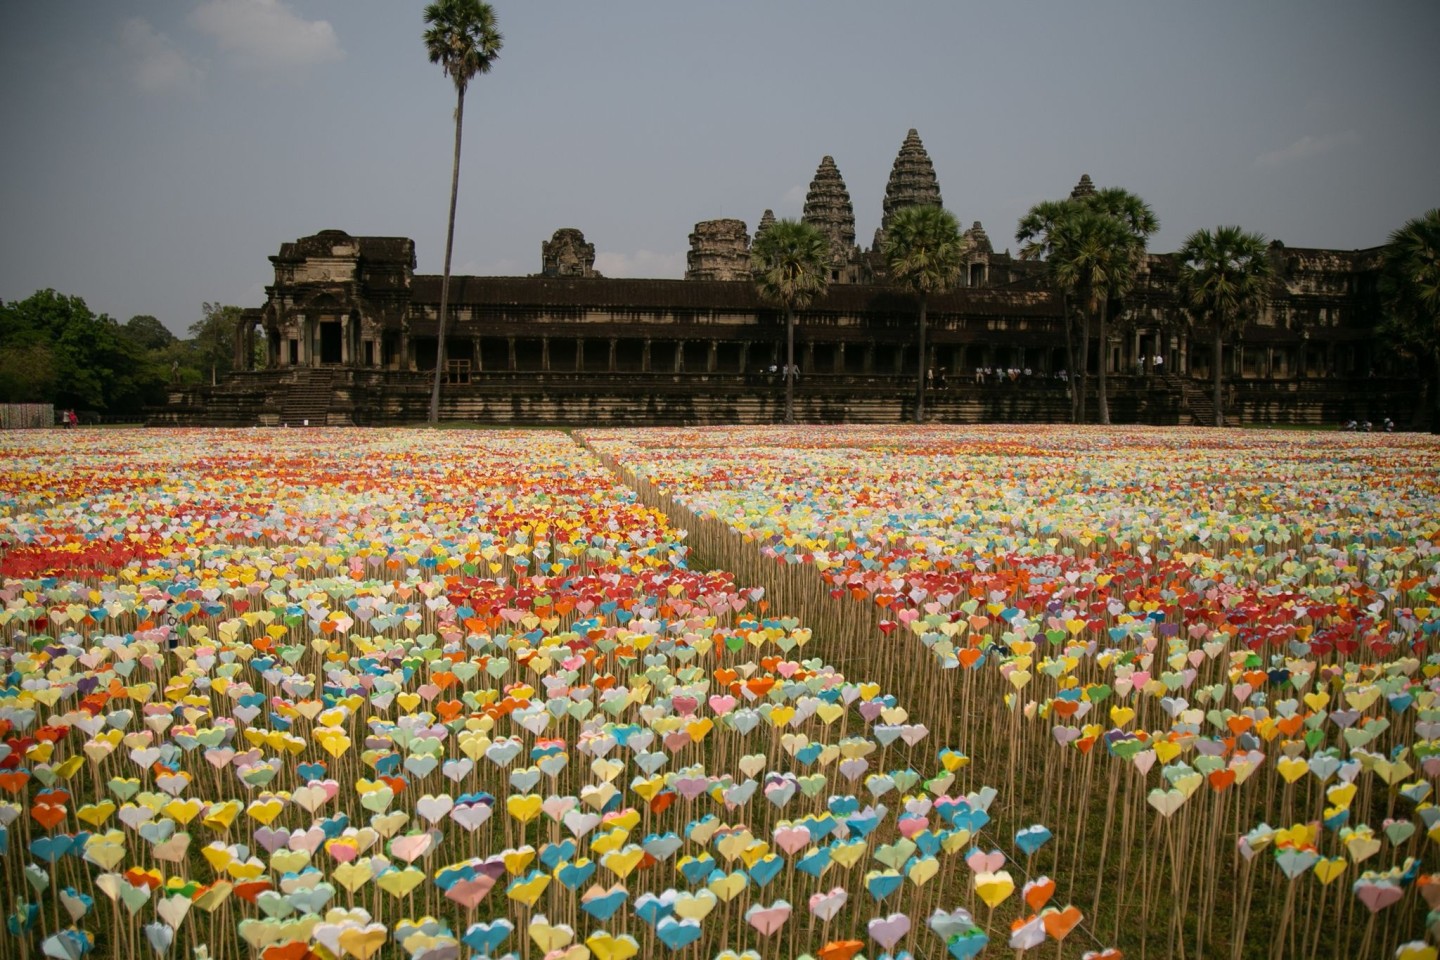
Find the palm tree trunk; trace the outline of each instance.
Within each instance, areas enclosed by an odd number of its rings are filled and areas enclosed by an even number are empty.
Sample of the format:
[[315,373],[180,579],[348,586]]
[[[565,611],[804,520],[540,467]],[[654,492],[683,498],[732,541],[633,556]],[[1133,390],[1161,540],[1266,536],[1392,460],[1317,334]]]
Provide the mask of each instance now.
[[784,373],[785,383],[785,400],[784,423],[789,424],[794,424],[794,328],[795,324],[793,308],[787,304],[786,309],[787,342],[786,365]]
[[457,90],[457,105],[455,113],[455,136],[450,197],[437,336],[436,366],[428,415],[429,423],[438,423],[441,384],[445,361],[445,341],[456,208],[457,204],[463,121],[464,88],[460,86]]
[[1432,352],[1429,382],[1429,429],[1432,434],[1440,434],[1440,347],[1436,347]]
[[1073,315],[1069,304],[1068,293],[1062,293],[1062,312],[1066,342],[1066,359],[1067,365],[1066,388],[1070,399],[1072,422],[1079,422],[1078,393],[1074,385],[1077,372],[1075,361],[1075,327]]
[[926,337],[927,315],[927,296],[922,292],[919,297],[918,355],[917,376],[917,402],[915,416],[915,420],[917,424],[924,422],[924,407],[927,369],[926,364]]
[[1081,348],[1079,360],[1079,384],[1078,415],[1077,422],[1083,423],[1087,420],[1086,395],[1088,391],[1088,369],[1089,347],[1090,315],[1089,310],[1082,310],[1081,332]]
[[1222,376],[1223,344],[1223,323],[1218,315],[1215,320],[1213,347],[1213,403],[1215,411],[1215,427],[1224,427]]
[[1097,374],[1098,378],[1098,396],[1097,401],[1100,424],[1110,425],[1107,388],[1107,374],[1109,346],[1107,333],[1109,308],[1109,298],[1107,294],[1101,302],[1098,334],[1099,358]]

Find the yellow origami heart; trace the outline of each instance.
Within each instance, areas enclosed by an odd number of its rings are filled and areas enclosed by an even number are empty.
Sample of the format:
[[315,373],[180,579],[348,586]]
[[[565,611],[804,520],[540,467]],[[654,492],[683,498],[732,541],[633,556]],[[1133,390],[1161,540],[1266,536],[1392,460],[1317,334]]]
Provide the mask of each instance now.
[[606,931],[601,930],[591,934],[585,942],[598,960],[629,960],[639,952],[638,942],[632,937],[628,935],[615,936]]
[[975,880],[977,893],[987,906],[993,909],[1006,900],[1015,889],[1015,884],[1008,872],[1003,870],[993,873],[985,872],[977,874]]
[[425,873],[417,868],[409,867],[403,870],[394,870],[388,871],[376,879],[376,884],[384,891],[398,898],[408,895],[425,879]]

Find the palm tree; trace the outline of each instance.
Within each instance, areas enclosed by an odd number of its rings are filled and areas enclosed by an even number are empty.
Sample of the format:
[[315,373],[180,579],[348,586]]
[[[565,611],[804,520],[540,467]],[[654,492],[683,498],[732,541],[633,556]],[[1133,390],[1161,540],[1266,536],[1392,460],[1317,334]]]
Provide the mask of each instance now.
[[1098,380],[1097,399],[1101,424],[1109,424],[1107,377],[1109,341],[1108,330],[1112,301],[1128,293],[1145,255],[1149,236],[1159,229],[1159,221],[1150,206],[1138,196],[1123,189],[1114,187],[1102,189],[1080,200],[1086,207],[1119,224],[1123,231],[1123,237],[1107,227],[1108,241],[1116,246],[1105,259],[1112,261],[1105,266],[1110,280],[1101,291],[1098,329],[1097,333],[1101,355],[1097,373]]
[[1209,321],[1213,334],[1212,362],[1215,417],[1215,426],[1223,427],[1222,361],[1224,341],[1233,330],[1239,328],[1261,305],[1271,273],[1265,237],[1257,233],[1249,233],[1236,226],[1221,226],[1212,231],[1202,228],[1188,238],[1178,255],[1180,262],[1180,293],[1193,325]]
[[895,214],[885,234],[882,251],[892,280],[915,294],[919,299],[916,424],[923,422],[926,379],[926,328],[928,299],[931,294],[944,293],[953,287],[958,279],[967,245],[955,216],[941,207],[923,205],[903,208]]
[[478,0],[437,0],[426,7],[423,15],[427,28],[423,37],[431,62],[441,64],[444,74],[452,80],[456,90],[454,151],[438,329],[436,365],[428,418],[431,423],[438,422],[440,389],[445,361],[445,339],[462,138],[464,100],[469,83],[476,76],[488,73],[498,56],[503,42],[492,6]]
[[1409,221],[1392,234],[1384,250],[1379,281],[1380,291],[1387,313],[1384,329],[1402,345],[1414,351],[1428,369],[1430,430],[1440,434],[1440,207]]
[[1051,282],[1060,289],[1067,322],[1067,347],[1073,355],[1069,297],[1078,297],[1081,307],[1079,382],[1075,396],[1075,419],[1085,420],[1089,368],[1088,357],[1091,323],[1095,321],[1100,348],[1097,394],[1100,422],[1109,424],[1107,370],[1108,330],[1111,302],[1127,293],[1143,260],[1149,236],[1160,227],[1154,212],[1141,198],[1121,188],[1109,188],[1060,200],[1037,203],[1019,222],[1016,237],[1022,259],[1046,261]]
[[[1051,264],[1052,273],[1061,288],[1075,291],[1085,318],[1082,351],[1088,367],[1088,331],[1092,320],[1098,320],[1099,360],[1097,375],[1097,402],[1101,424],[1109,424],[1106,386],[1106,315],[1110,294],[1123,289],[1133,268],[1129,236],[1121,222],[1086,206],[1081,206],[1057,224],[1054,236]],[[1084,401],[1082,393],[1080,408],[1083,417]]]
[[1021,218],[1017,226],[1016,239],[1020,246],[1019,255],[1022,260],[1045,261],[1050,282],[1060,291],[1065,326],[1068,369],[1070,373],[1072,412],[1072,421],[1081,422],[1084,418],[1085,395],[1088,384],[1088,316],[1081,314],[1080,337],[1082,342],[1077,365],[1075,344],[1076,332],[1075,313],[1072,309],[1071,296],[1074,292],[1059,282],[1054,268],[1058,265],[1051,259],[1054,250],[1056,229],[1078,206],[1075,197],[1063,200],[1038,202]]
[[806,307],[814,298],[823,294],[828,284],[829,241],[823,233],[812,225],[791,219],[782,219],[767,228],[754,242],[751,249],[751,268],[760,298],[785,309],[787,344],[785,372],[785,400],[784,423],[794,423],[794,337],[795,311]]

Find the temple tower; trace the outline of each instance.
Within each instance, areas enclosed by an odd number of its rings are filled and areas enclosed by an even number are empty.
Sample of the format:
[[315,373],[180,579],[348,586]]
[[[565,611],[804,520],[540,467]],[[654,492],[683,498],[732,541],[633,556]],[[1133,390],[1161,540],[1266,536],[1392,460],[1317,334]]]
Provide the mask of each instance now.
[[1082,175],[1079,181],[1072,191],[1071,195],[1071,199],[1081,199],[1096,195],[1096,189],[1089,174],[1087,173]]
[[562,228],[557,230],[549,241],[542,241],[542,270],[540,276],[553,278],[564,277],[596,277],[601,276],[594,270],[595,246],[586,242],[583,233],[576,228]]
[[894,215],[898,210],[911,206],[943,206],[939,185],[932,163],[916,131],[913,127],[908,133],[894,162],[884,197],[881,232],[887,229]]
[[687,259],[686,280],[718,280],[729,281],[750,279],[749,256],[749,238],[745,222],[737,219],[719,219],[698,222],[689,238],[691,246]]
[[772,210],[767,208],[763,213],[757,225],[756,230],[752,239],[752,245],[756,241],[775,223],[776,219]]
[[855,243],[855,220],[850,195],[832,156],[824,156],[810,185],[804,206],[802,221],[815,227],[825,234],[830,244],[832,267],[840,267],[849,262]]

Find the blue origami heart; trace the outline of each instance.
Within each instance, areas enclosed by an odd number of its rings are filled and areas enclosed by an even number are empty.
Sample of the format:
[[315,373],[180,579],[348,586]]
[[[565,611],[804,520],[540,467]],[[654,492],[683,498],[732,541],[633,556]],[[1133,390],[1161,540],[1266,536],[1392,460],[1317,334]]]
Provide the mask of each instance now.
[[774,854],[770,854],[758,860],[748,871],[750,878],[755,882],[757,886],[762,888],[775,878],[783,867],[785,862]]
[[818,879],[824,872],[831,862],[831,854],[828,847],[822,847],[812,851],[798,861],[795,865],[797,869]]
[[952,957],[956,960],[972,960],[982,952],[989,943],[989,938],[982,929],[975,928],[968,931],[954,935],[947,941],[947,948]]
[[699,939],[702,932],[699,922],[694,919],[688,919],[680,920],[672,916],[667,916],[660,921],[656,928],[656,934],[664,944],[672,950],[680,950]]
[[1031,856],[1052,838],[1053,834],[1048,828],[1037,824],[1018,831],[1015,836],[1015,843],[1027,856]]
[[680,872],[692,886],[705,880],[715,868],[715,862],[712,856],[706,852],[699,856],[680,865]]
[[549,843],[542,848],[539,854],[540,861],[548,868],[553,870],[561,863],[574,859],[577,849],[574,839],[567,839],[559,843]]
[[619,888],[604,895],[581,901],[580,906],[585,912],[601,922],[608,921],[624,904],[628,896],[628,891]]
[[557,877],[564,886],[573,891],[589,881],[596,871],[596,864],[588,859],[578,863],[566,863],[558,870]]
[[885,871],[881,872],[872,872],[866,879],[866,887],[870,894],[877,902],[881,901],[898,890],[901,886],[904,878],[900,873],[893,871]]
[[472,924],[461,939],[464,943],[482,954],[491,954],[514,932],[514,925],[509,919],[500,918],[490,922]]
[[643,894],[635,901],[634,913],[651,926],[657,925],[660,920],[673,914],[674,908],[673,898],[667,902],[654,893],[648,892]]

